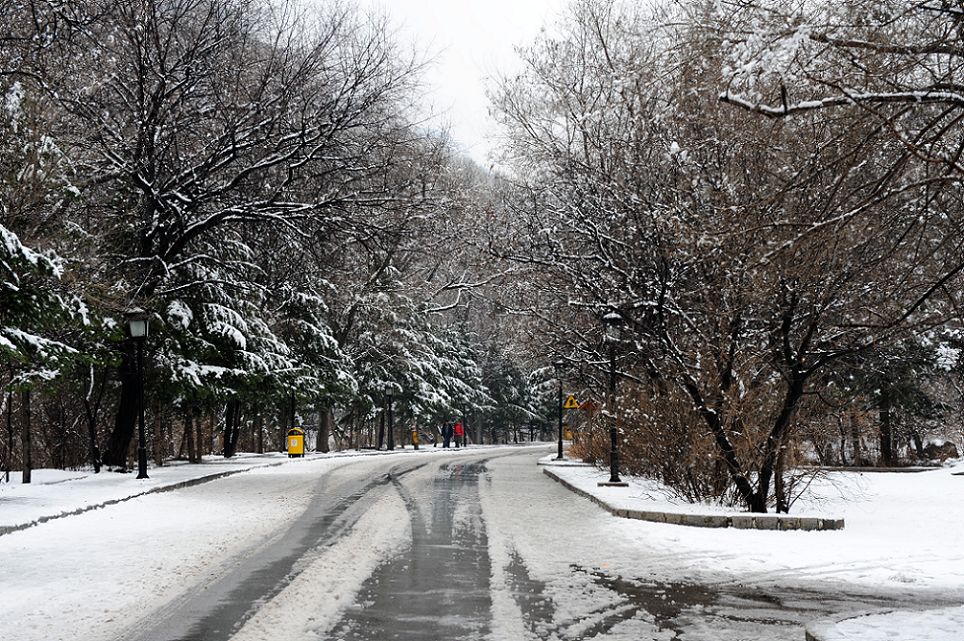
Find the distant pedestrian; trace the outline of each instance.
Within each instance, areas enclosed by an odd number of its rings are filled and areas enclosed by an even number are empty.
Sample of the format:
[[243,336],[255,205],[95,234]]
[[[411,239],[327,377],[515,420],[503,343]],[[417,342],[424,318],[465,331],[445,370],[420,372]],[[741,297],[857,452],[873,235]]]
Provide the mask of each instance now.
[[450,423],[446,422],[442,428],[443,448],[450,448],[450,444],[454,433],[454,426]]
[[464,439],[465,437],[464,428],[461,421],[457,421],[454,426],[453,430],[455,439],[455,447],[459,448],[461,443],[462,446],[466,445]]

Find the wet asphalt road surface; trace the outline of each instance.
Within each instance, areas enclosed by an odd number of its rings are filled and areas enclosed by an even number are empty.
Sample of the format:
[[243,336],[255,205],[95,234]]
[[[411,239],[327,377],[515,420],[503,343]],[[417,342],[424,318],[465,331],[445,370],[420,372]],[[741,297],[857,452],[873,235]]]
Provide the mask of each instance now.
[[[407,641],[437,639],[475,641],[560,641],[593,639],[755,641],[801,640],[806,622],[837,613],[900,605],[895,599],[771,587],[760,589],[729,582],[709,585],[655,579],[636,570],[605,569],[580,559],[592,556],[593,547],[559,551],[571,557],[564,567],[568,575],[539,578],[526,561],[545,569],[545,559],[529,560],[507,542],[500,573],[494,572],[490,546],[492,520],[483,511],[479,485],[485,484],[493,501],[492,463],[499,461],[498,474],[511,476],[512,498],[532,494],[530,508],[517,510],[515,526],[503,513],[499,527],[515,527],[513,536],[500,532],[502,541],[527,536],[526,519],[546,520],[554,518],[548,506],[565,504],[577,512],[573,522],[586,522],[586,512],[599,509],[557,485],[535,470],[533,452],[508,450],[446,457],[415,458],[360,470],[351,465],[322,476],[303,515],[271,545],[240,561],[220,579],[186,595],[150,618],[152,624],[124,641],[229,641],[260,608],[283,592],[308,565],[301,559],[352,535],[352,527],[386,493],[402,499],[410,524],[410,539],[363,581],[354,599],[335,619],[296,638],[308,641]],[[492,615],[506,610],[493,607],[494,589],[508,593],[517,622],[515,637],[507,638]],[[594,596],[596,602],[565,601],[568,591]],[[492,585],[494,575],[502,576],[503,586]],[[300,603],[298,608],[311,612],[312,603]],[[288,641],[288,636],[266,636],[273,640]]]
[[327,545],[348,533],[353,525],[383,491],[393,488],[392,481],[423,466],[426,462],[411,462],[397,465],[371,478],[344,476],[337,471],[319,478],[313,499],[304,512],[274,545],[242,561],[222,579],[186,594],[155,617],[149,629],[126,637],[132,641],[228,641],[257,610],[259,605],[278,595],[301,569],[303,557],[316,548]]
[[[490,564],[478,493],[479,476],[484,470],[484,461],[445,463],[433,480],[431,515],[429,522],[425,522],[414,498],[401,483],[396,483],[412,518],[412,544],[410,552],[381,567],[364,585],[355,604],[335,627],[331,637],[340,641],[378,641],[382,640],[417,641],[439,639],[481,640],[487,637],[491,605],[489,584]],[[456,521],[456,508],[461,508],[460,519]]]

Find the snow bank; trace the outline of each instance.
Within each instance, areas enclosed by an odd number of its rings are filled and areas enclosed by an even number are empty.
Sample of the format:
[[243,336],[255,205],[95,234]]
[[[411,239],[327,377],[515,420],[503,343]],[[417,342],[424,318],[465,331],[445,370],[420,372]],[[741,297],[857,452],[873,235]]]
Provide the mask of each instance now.
[[[964,466],[959,462],[954,466],[910,474],[878,472],[832,472],[817,478],[792,511],[820,517],[843,516],[848,524],[845,530],[816,532],[707,529],[620,519],[620,531],[640,548],[668,557],[674,570],[682,568],[694,581],[719,585],[802,586],[825,591],[844,591],[850,594],[885,595],[907,603],[908,610],[869,614],[838,622],[825,622],[811,628],[815,638],[824,641],[862,640],[885,641],[952,641],[960,639],[964,621],[964,607],[922,610],[914,603],[953,600],[961,593],[964,559],[961,535],[964,530],[964,511],[959,504],[964,485]],[[672,495],[651,481],[624,476],[628,488],[598,487],[597,482],[608,478],[608,472],[587,466],[553,466],[552,471],[586,492],[627,509],[681,511],[715,514],[737,512],[720,506],[695,506]],[[646,568],[657,576],[663,572],[657,563]]]

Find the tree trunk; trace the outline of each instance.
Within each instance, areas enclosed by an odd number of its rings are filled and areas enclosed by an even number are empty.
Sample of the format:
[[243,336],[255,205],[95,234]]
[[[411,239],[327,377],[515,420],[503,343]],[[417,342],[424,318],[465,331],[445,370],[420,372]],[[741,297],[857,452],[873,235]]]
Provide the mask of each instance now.
[[96,371],[91,364],[88,371],[91,377],[89,389],[83,400],[88,433],[90,457],[95,473],[99,473],[102,462],[101,455],[97,440],[97,418],[99,414],[107,379],[107,369],[105,369],[96,393],[96,400],[92,403],[91,397],[95,391]]
[[790,380],[780,413],[774,421],[772,430],[766,441],[763,460],[760,467],[756,491],[749,496],[747,502],[752,512],[766,513],[771,480],[780,465],[780,458],[782,454],[782,445],[799,401],[803,395],[805,378],[795,377]]
[[[397,438],[396,432],[396,427],[393,416],[393,397],[389,396],[387,406],[388,436],[388,450],[394,450]],[[404,450],[404,441],[403,439],[402,444]]]
[[775,467],[774,484],[774,488],[776,503],[776,509],[777,513],[789,513],[789,502],[786,491],[784,475],[785,469],[785,446],[781,443]]
[[826,453],[821,446],[818,438],[815,433],[811,432],[810,435],[810,440],[813,446],[813,450],[817,456],[818,462],[820,466],[827,466],[830,460],[830,454],[832,454],[832,447],[829,443],[828,445]]
[[923,448],[923,441],[920,432],[916,430],[912,430],[910,433],[910,437],[913,443],[916,454],[919,459],[926,459],[925,454]]
[[11,389],[7,394],[6,421],[7,434],[6,451],[4,460],[5,474],[5,481],[9,482],[13,456],[13,424],[12,417],[13,393]]
[[31,449],[31,425],[30,402],[30,389],[24,389],[21,393],[22,465],[22,484],[29,484],[31,481],[32,464]]
[[220,407],[217,405],[211,409],[209,417],[209,426],[210,424],[209,437],[206,443],[206,452],[213,455],[215,451],[218,427],[218,416],[220,412]]
[[287,417],[285,411],[281,410],[279,415],[280,417],[278,432],[279,440],[279,451],[283,453],[286,452],[286,444],[287,440],[286,429]]
[[185,413],[184,424],[185,439],[187,444],[188,456],[189,463],[198,463],[197,446],[193,415],[193,408],[188,406]]
[[843,422],[843,420],[838,414],[838,430],[840,439],[839,443],[840,451],[840,461],[841,465],[846,466],[848,465],[846,451],[847,442],[846,444],[847,438],[846,429]]
[[315,449],[327,454],[330,450],[329,441],[331,430],[331,408],[326,404],[322,406],[319,418],[319,427],[318,442]]
[[256,432],[256,444],[257,453],[262,454],[264,453],[264,434],[262,412],[260,406],[255,412],[254,425]]
[[132,342],[128,341],[123,346],[121,363],[118,368],[118,377],[121,384],[120,398],[115,419],[115,425],[106,445],[103,458],[103,464],[124,469],[128,468],[128,458],[130,447],[135,431],[138,415],[139,383]]
[[224,458],[230,458],[233,453],[231,450],[231,444],[236,406],[236,402],[232,399],[226,403],[224,415],[224,426],[222,434],[222,454]]
[[163,466],[166,447],[168,440],[165,433],[165,422],[162,413],[159,399],[155,399],[154,417],[154,438],[152,439],[154,452],[155,465],[159,468]]
[[192,418],[195,418],[194,423],[193,437],[195,438],[196,458],[196,462],[199,463],[203,462],[204,448],[204,423],[201,417],[201,412],[199,411],[196,417],[192,416]]
[[894,465],[891,401],[890,390],[885,388],[882,392],[879,406],[880,424],[879,431],[881,464],[885,466],[890,466]]
[[241,430],[241,408],[237,399],[232,399],[228,401],[225,411],[224,444],[224,457],[229,458],[235,455]]
[[[720,413],[707,406],[698,386],[694,380],[686,380],[682,385],[707,425],[726,467],[728,475],[736,487],[738,494],[753,512],[766,512],[765,496],[761,503],[749,480],[743,471],[732,444],[722,423]],[[769,487],[769,477],[766,481],[767,491]]]
[[380,415],[380,420],[378,433],[377,440],[377,449],[382,450],[384,446],[385,439],[386,419],[386,410],[383,409]]
[[855,412],[851,412],[850,417],[850,421],[852,445],[852,457],[853,465],[857,466],[861,465],[862,458],[860,438],[860,432],[859,423]]

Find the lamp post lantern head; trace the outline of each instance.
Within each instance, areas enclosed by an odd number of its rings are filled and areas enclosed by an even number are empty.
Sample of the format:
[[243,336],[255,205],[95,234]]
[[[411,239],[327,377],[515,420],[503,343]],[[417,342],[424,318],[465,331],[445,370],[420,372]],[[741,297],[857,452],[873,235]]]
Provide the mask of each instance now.
[[149,322],[150,314],[140,307],[129,310],[125,315],[129,336],[134,339],[141,340],[147,338],[149,331]]
[[601,318],[606,328],[606,339],[611,342],[615,342],[619,340],[624,323],[622,315],[612,310]]

